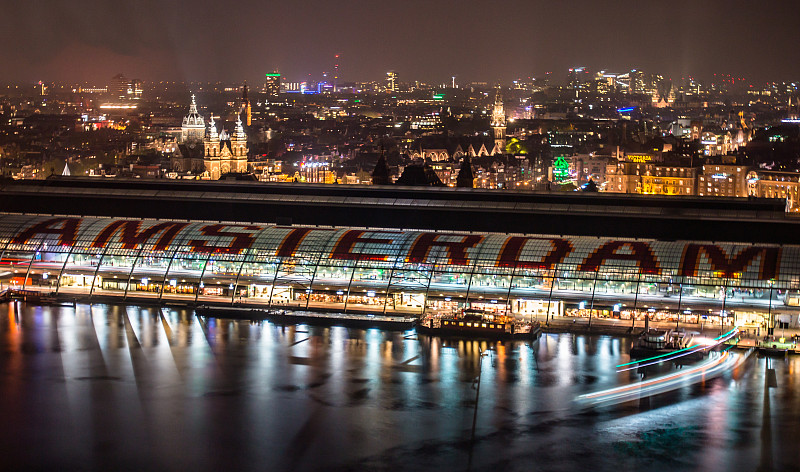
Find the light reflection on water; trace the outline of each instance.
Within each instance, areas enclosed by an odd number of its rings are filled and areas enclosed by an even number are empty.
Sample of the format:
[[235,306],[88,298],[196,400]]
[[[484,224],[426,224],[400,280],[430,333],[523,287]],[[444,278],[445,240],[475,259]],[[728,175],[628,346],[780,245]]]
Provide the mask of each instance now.
[[[472,470],[554,470],[642,468],[649,470],[754,470],[760,466],[777,470],[797,469],[800,407],[797,400],[796,358],[771,360],[779,385],[768,393],[769,413],[765,421],[764,377],[767,360],[754,358],[739,372],[653,398],[591,410],[578,409],[574,397],[640,379],[636,372],[617,373],[614,366],[628,360],[629,340],[607,336],[545,335],[537,342],[499,342],[450,340],[407,333],[301,326],[199,318],[184,310],[113,306],[41,307],[3,304],[0,326],[0,416],[3,420],[0,439],[6,468],[135,470],[150,469],[239,470],[466,470],[473,449]],[[470,440],[476,397],[475,378],[481,373],[475,441]]]

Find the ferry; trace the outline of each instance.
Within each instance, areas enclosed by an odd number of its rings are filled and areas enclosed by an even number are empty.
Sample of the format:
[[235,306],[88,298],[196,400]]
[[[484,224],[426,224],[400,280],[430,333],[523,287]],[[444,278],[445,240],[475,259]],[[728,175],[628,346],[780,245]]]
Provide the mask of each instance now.
[[529,322],[511,316],[486,313],[482,311],[466,309],[456,313],[443,314],[439,313],[426,316],[418,322],[416,329],[418,333],[442,336],[450,336],[470,338],[502,338],[537,339],[541,334],[541,328],[538,321]]

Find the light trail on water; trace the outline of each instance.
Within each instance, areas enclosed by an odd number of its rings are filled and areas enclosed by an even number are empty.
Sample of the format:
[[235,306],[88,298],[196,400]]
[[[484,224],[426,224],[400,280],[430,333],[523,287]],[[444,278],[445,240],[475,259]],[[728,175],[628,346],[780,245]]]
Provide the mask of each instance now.
[[733,354],[726,350],[691,368],[639,382],[583,395],[576,397],[576,402],[585,406],[594,406],[602,404],[614,404],[621,403],[663,393],[715,377],[728,370],[738,367],[751,354],[752,350],[743,355]]
[[718,337],[713,339],[711,343],[692,346],[664,354],[619,365],[615,367],[627,367],[616,371],[622,372],[642,367],[645,367],[673,360],[705,350],[709,350],[720,345],[738,334],[738,327]]

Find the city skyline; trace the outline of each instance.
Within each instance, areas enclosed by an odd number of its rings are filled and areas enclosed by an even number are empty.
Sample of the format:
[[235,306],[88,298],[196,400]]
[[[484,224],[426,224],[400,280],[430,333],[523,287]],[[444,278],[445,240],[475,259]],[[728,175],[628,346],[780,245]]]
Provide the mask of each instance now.
[[[460,2],[457,9],[447,2],[423,3],[417,2],[370,4],[352,0],[333,4],[313,2],[268,5],[245,1],[223,7],[212,3],[148,2],[123,7],[88,0],[66,7],[56,2],[12,5],[1,30],[6,44],[17,45],[1,50],[0,60],[7,64],[5,81],[76,81],[103,82],[119,71],[144,80],[209,81],[260,80],[264,73],[276,69],[294,79],[333,71],[337,53],[340,80],[380,80],[387,70],[398,70],[399,80],[445,81],[455,74],[457,82],[510,80],[552,72],[555,80],[562,81],[569,67],[579,66],[623,72],[633,67],[658,73],[675,80],[690,76],[711,81],[715,74],[730,74],[757,83],[790,80],[800,77],[800,49],[779,47],[796,39],[790,15],[775,15],[782,3],[791,12],[789,1],[778,2],[771,10],[740,2],[674,2],[668,5],[647,5],[625,0],[610,7],[586,1],[552,4],[541,2]],[[234,24],[235,35],[228,34]]]

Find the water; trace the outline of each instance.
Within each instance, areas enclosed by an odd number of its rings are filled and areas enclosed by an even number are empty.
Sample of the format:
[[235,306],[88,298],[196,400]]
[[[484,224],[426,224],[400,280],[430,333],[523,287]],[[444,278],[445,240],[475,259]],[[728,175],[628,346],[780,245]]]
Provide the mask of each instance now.
[[[800,400],[796,372],[800,358],[766,360],[753,357],[735,372],[663,395],[614,406],[582,409],[573,400],[577,396],[639,380],[637,372],[616,373],[615,365],[628,361],[629,340],[607,336],[545,335],[537,342],[444,341],[415,334],[339,328],[292,327],[194,317],[191,311],[115,306],[42,307],[0,304],[0,469],[85,470],[437,470],[800,470]],[[766,367],[774,369],[778,385],[764,396]],[[480,374],[480,391],[475,415],[476,380]]]

